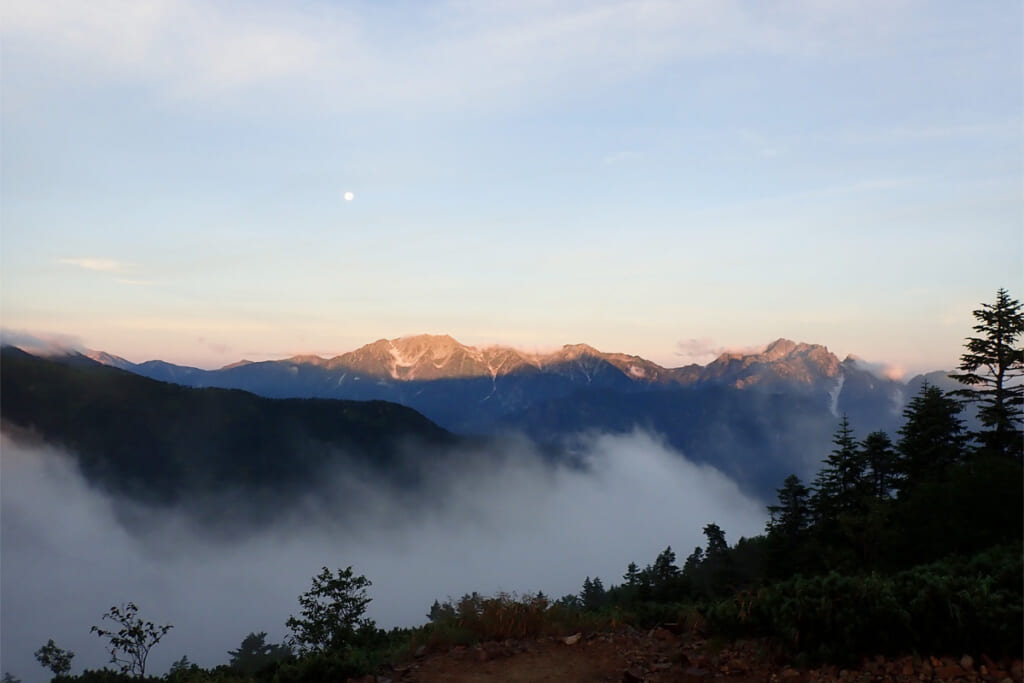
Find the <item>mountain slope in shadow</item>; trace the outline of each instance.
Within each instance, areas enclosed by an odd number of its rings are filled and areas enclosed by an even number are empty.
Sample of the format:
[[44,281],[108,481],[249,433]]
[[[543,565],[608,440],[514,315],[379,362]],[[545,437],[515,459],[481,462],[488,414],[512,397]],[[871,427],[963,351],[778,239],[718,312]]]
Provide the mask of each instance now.
[[238,390],[192,388],[157,381],[79,357],[77,363],[38,358],[11,346],[0,350],[0,415],[7,431],[24,439],[27,434],[72,452],[87,480],[112,492],[151,502],[174,503],[195,495],[208,495],[232,489],[271,491],[282,500],[308,492],[327,466],[357,471],[402,486],[414,486],[420,464],[415,460],[461,442],[458,438],[411,409],[393,403],[316,399],[271,400]]

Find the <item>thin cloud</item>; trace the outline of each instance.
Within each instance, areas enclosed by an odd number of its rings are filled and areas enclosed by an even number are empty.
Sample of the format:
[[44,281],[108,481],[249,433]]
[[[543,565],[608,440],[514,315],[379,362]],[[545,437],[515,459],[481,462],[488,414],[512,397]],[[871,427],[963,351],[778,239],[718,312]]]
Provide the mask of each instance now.
[[83,257],[85,258],[64,258],[58,259],[59,263],[76,267],[88,270],[110,272],[116,272],[125,270],[128,265],[112,259]]
[[879,362],[871,362],[851,354],[850,357],[855,364],[857,368],[868,372],[880,378],[896,381],[904,381],[907,377],[908,373],[906,369],[900,365],[891,363]]
[[209,340],[205,337],[198,337],[197,342],[204,345],[213,352],[221,355],[229,353],[233,350],[229,345]]
[[713,340],[707,337],[693,338],[677,342],[676,347],[676,355],[680,356],[691,363],[704,363],[706,358],[715,356],[719,354],[721,347],[714,344]]
[[43,332],[35,332],[4,328],[0,328],[0,346],[15,346],[29,353],[45,355],[61,354],[73,351],[83,351],[85,347],[81,338],[71,334]]
[[[401,8],[416,15],[397,17],[388,7],[366,6],[359,11],[324,3],[303,4],[300,10],[263,3],[222,3],[97,0],[93,2],[16,0],[6,3],[2,38],[57,72],[68,70],[101,81],[144,83],[166,97],[223,101],[239,91],[267,87],[318,93],[319,104],[335,109],[381,109],[412,102],[435,108],[464,108],[564,92],[567,83],[579,90],[598,87],[667,65],[723,56],[778,55],[810,57],[826,50],[877,51],[900,41],[878,34],[912,25],[892,3],[859,3],[855,10],[832,8],[830,3],[811,3],[794,9],[785,3],[751,4],[737,0],[692,2],[603,0],[554,4],[547,2],[485,3],[446,2]],[[880,29],[876,17],[882,7],[890,20]],[[419,26],[414,33],[401,27],[410,22]],[[868,28],[873,42],[862,39]]]
[[747,355],[760,353],[765,350],[766,345],[741,346],[724,346],[716,344],[713,340],[707,337],[692,338],[676,342],[676,355],[682,357],[689,363],[705,364],[714,360],[723,354],[740,355]]

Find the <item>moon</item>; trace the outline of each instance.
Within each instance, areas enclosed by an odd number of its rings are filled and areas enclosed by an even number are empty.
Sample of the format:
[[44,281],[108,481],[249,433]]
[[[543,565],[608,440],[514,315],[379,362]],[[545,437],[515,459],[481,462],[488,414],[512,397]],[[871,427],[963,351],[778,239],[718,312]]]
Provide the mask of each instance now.
[[343,196],[345,201],[351,201],[354,199],[355,195],[354,193],[350,191],[346,191]]

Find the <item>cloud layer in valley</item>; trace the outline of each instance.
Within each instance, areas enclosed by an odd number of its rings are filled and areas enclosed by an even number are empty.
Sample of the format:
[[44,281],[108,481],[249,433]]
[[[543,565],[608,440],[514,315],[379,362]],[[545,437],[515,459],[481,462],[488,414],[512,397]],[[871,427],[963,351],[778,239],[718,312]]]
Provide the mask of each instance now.
[[[712,468],[694,465],[650,435],[640,432],[623,436],[596,436],[585,441],[578,468],[553,467],[526,442],[507,442],[500,455],[448,459],[427,475],[421,495],[383,491],[352,476],[336,475],[330,485],[343,505],[316,503],[295,506],[268,528],[230,535],[206,533],[184,514],[136,508],[131,532],[120,522],[135,504],[113,500],[87,486],[66,454],[3,437],[2,522],[2,668],[28,681],[44,679],[31,653],[50,638],[77,653],[74,671],[107,663],[101,641],[88,631],[111,605],[134,600],[146,619],[175,626],[153,653],[151,671],[159,673],[183,655],[204,666],[220,665],[248,632],[266,630],[274,641],[285,637],[284,621],[298,610],[297,599],[321,567],[352,567],[372,580],[370,614],[383,627],[421,624],[432,601],[471,592],[542,591],[553,596],[579,591],[584,576],[600,576],[606,585],[618,583],[629,561],[646,564],[670,544],[681,561],[697,545],[703,545],[702,527],[713,520],[725,529],[730,541],[760,532],[766,517],[761,503],[744,496],[730,480]],[[243,499],[224,497],[234,516],[245,513]]]

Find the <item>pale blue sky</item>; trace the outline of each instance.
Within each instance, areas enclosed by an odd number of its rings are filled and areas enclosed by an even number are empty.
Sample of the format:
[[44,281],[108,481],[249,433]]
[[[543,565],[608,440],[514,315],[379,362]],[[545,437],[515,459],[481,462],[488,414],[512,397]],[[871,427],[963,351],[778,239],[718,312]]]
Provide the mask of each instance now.
[[754,345],[784,336],[916,370],[953,366],[972,322],[969,312],[1002,286],[1023,297],[1022,6],[1020,2],[741,2],[729,1],[301,2],[8,0],[0,11],[2,154],[2,324],[6,329],[65,335],[136,361],[155,357],[207,367],[305,352],[333,355],[379,338],[424,332],[449,333],[464,342],[542,348],[580,341],[674,365],[711,359],[703,350]]

